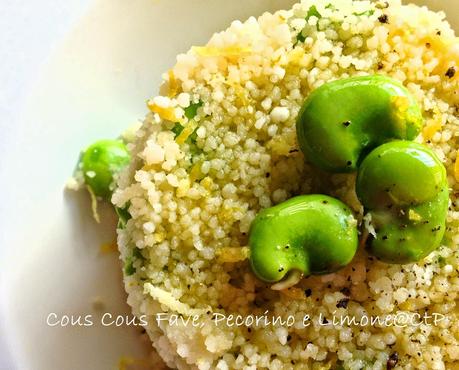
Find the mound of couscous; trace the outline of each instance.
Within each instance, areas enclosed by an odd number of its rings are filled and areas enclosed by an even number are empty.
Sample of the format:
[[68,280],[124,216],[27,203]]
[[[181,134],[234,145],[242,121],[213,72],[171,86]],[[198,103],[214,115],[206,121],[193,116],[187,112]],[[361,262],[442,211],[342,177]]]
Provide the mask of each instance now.
[[[125,285],[134,314],[148,319],[147,334],[168,367],[182,369],[273,369],[459,369],[459,312],[457,306],[459,287],[459,209],[458,110],[459,98],[459,42],[442,14],[412,5],[402,5],[400,1],[303,0],[291,9],[231,23],[229,29],[213,35],[206,46],[196,46],[177,58],[177,64],[166,73],[160,95],[148,101],[150,111],[129,147],[133,160],[121,174],[111,201],[130,215],[118,229],[118,243],[124,265]],[[355,174],[327,174],[311,166],[298,147],[295,125],[302,103],[311,91],[331,80],[370,74],[383,74],[402,82],[421,106],[425,122],[417,141],[433,149],[446,167],[451,194],[444,245],[420,262],[406,265],[388,264],[375,260],[362,247],[349,265],[335,274],[304,278],[295,286],[277,292],[253,275],[248,259],[248,234],[252,222],[259,211],[300,194],[326,193],[349,205],[361,223],[364,211],[355,194]]]

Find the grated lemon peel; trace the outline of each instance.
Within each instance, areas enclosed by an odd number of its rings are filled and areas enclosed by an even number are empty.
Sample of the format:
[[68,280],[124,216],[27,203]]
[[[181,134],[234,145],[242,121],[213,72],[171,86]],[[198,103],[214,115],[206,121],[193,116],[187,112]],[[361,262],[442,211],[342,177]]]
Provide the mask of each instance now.
[[180,314],[188,316],[198,315],[202,315],[211,310],[209,306],[207,309],[194,309],[190,308],[187,304],[181,302],[177,299],[169,292],[168,292],[163,289],[154,286],[150,283],[144,283],[144,294],[148,294],[154,299],[171,310]]
[[108,254],[113,253],[118,251],[118,247],[116,241],[115,241],[108,243],[104,243],[100,245],[99,249],[102,254]]
[[455,180],[459,182],[459,150],[456,155],[456,159],[454,165],[454,174]]
[[176,138],[176,143],[180,145],[183,144],[194,131],[197,128],[198,124],[197,122],[193,120],[189,120],[182,131]]
[[157,113],[160,117],[162,119],[167,120],[173,122],[177,122],[181,123],[182,119],[176,116],[174,107],[162,107],[156,104],[152,101],[151,100],[147,102],[148,109],[149,108],[153,113]]
[[226,263],[234,263],[243,261],[249,258],[250,254],[250,249],[246,246],[244,247],[225,247],[217,250],[216,254],[219,262]]
[[253,50],[249,47],[243,47],[235,45],[235,46],[220,47],[204,46],[193,46],[191,50],[197,55],[203,57],[236,57],[249,54]]

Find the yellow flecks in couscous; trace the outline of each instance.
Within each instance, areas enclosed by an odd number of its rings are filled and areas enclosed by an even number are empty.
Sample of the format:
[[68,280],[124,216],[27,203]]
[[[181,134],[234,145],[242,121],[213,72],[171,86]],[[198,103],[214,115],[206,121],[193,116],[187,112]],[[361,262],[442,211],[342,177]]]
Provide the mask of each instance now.
[[204,47],[194,46],[191,50],[197,55],[203,57],[239,57],[244,55],[248,55],[252,51],[250,47],[241,47],[237,45],[232,45],[230,46],[224,47],[202,46]]
[[180,134],[177,136],[176,141],[179,145],[184,143],[192,133],[193,133],[196,128],[198,124],[194,120],[190,120],[186,125]]
[[217,255],[219,262],[224,263],[230,263],[240,262],[245,260],[249,258],[249,248],[247,247],[226,247],[217,251],[216,255]]
[[116,241],[113,242],[101,244],[99,249],[102,254],[108,254],[116,252],[118,249],[118,247]]

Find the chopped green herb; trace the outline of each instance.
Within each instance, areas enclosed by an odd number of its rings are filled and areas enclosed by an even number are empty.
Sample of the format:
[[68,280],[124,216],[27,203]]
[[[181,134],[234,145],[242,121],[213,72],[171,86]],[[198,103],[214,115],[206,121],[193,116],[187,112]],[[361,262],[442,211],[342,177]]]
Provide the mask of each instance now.
[[130,257],[125,261],[124,271],[127,276],[131,276],[132,275],[136,272],[136,268],[133,266],[133,262],[134,262],[132,257]]
[[295,45],[301,42],[302,43],[304,42],[306,38],[305,38],[304,34],[303,36],[301,32],[297,35],[296,40],[296,41]]
[[189,119],[193,119],[197,114],[197,112],[198,108],[202,106],[203,104],[202,100],[197,103],[192,104],[183,110],[185,111],[185,116]]
[[129,276],[133,275],[136,271],[136,269],[133,264],[134,264],[135,260],[141,259],[139,260],[145,260],[145,258],[142,254],[140,249],[136,247],[133,250],[132,255],[126,259],[125,265],[124,267],[124,271],[127,276]]
[[[197,139],[197,128],[196,128],[185,141],[190,147],[190,150],[191,154],[195,155],[201,153],[202,151],[197,145],[196,143]],[[176,123],[174,127],[171,130],[175,135],[176,138],[182,132],[184,128],[181,124],[177,123]]]
[[440,256],[439,255],[438,262],[438,263],[440,267],[444,267],[446,264],[446,259],[444,257]]
[[[196,145],[197,137],[197,127],[189,136],[186,140],[186,142],[190,147],[190,151],[193,156],[201,153],[203,151]],[[194,103],[189,106],[185,109],[185,115],[190,121],[196,116],[198,108],[202,106],[204,102],[200,101],[198,103]],[[176,123],[171,130],[174,133],[175,137],[179,136],[184,129],[184,127],[180,123]]]
[[129,219],[131,219],[131,216],[128,210],[130,205],[130,202],[123,207],[124,208],[115,207],[115,211],[119,217],[118,226],[119,229],[124,229]]
[[[314,5],[310,7],[305,18],[307,22],[313,15],[319,19],[323,17],[322,16],[317,9],[315,5]],[[295,45],[301,42],[304,42],[306,38],[302,33],[301,31],[297,36],[296,39]],[[331,4],[328,5],[331,6]]]
[[[320,19],[322,16],[318,11],[315,5],[312,5],[309,9],[307,13],[306,20],[308,20],[313,16],[315,16]],[[330,3],[329,5],[331,5]]]
[[133,257],[137,258],[138,259],[145,260],[144,256],[142,254],[140,249],[136,247],[133,250]]
[[175,134],[175,138],[176,137],[183,131],[184,127],[179,123],[175,123],[174,127],[170,130]]
[[353,13],[354,15],[359,16],[369,16],[373,15],[375,11],[373,9],[360,13]]

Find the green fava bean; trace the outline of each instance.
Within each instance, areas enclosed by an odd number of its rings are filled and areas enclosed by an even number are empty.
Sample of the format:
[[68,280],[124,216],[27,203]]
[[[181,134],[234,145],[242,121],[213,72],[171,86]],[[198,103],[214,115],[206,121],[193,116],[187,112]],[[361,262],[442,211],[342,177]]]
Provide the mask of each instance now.
[[363,161],[359,169],[356,187],[357,195],[368,212],[375,234],[368,244],[370,252],[381,260],[390,263],[408,263],[415,262],[427,256],[440,245],[445,231],[446,216],[449,202],[448,185],[445,168],[434,152],[425,146],[413,142],[403,141],[394,141],[380,146],[371,152]]
[[96,196],[101,197],[106,200],[110,199],[112,192],[111,186],[114,180],[114,175],[129,163],[130,159],[130,155],[124,143],[120,140],[100,140],[88,147],[84,152],[81,160],[85,183]]
[[251,266],[255,274],[262,280],[268,282],[278,282],[287,277],[290,272],[300,272],[306,275],[331,273],[348,264],[356,253],[358,243],[357,222],[353,216],[352,211],[341,201],[325,195],[302,195],[288,200],[271,208],[262,210],[256,217],[251,226],[249,238]]
[[418,134],[422,126],[423,119],[421,111],[414,98],[405,87],[395,80],[381,75],[348,78],[327,83],[313,91],[306,100],[298,117],[297,124],[297,133],[299,144],[307,159],[317,166],[327,171],[334,172],[352,172],[356,170],[364,156],[375,147],[394,139],[413,140]]

